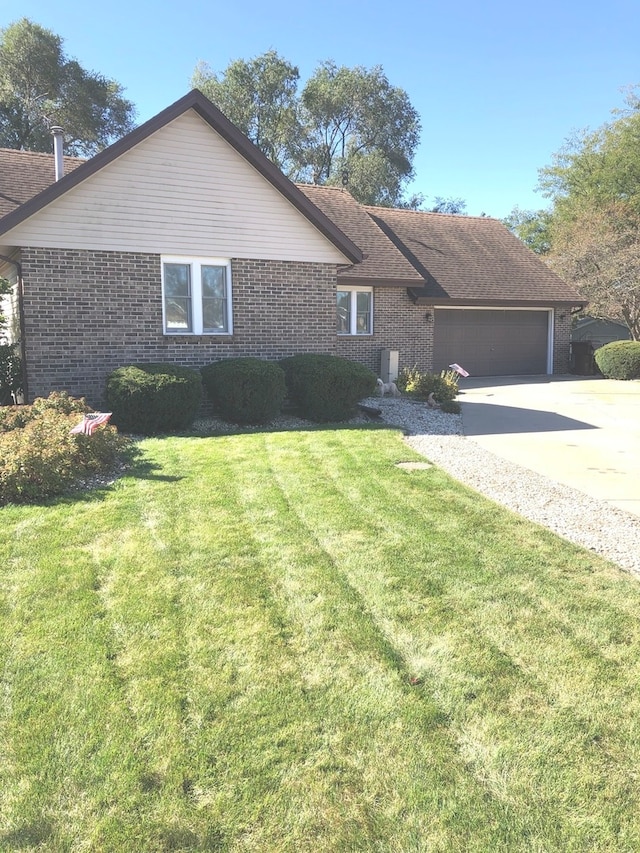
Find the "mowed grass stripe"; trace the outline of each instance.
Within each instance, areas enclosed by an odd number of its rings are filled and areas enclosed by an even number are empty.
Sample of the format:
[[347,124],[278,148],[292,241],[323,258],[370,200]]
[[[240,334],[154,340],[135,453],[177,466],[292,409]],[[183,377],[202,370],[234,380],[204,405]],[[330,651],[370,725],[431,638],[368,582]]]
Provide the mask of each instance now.
[[[596,666],[595,678],[599,681],[604,677],[602,666],[607,668],[608,677],[612,677],[617,668],[608,666],[622,647],[638,636],[639,626],[627,595],[619,591],[617,601],[603,600],[601,593],[606,589],[617,591],[619,571],[608,568],[600,560],[598,571],[593,570],[591,557],[580,549],[575,549],[578,559],[569,564],[565,561],[560,571],[552,555],[557,543],[556,537],[513,516],[507,529],[503,510],[495,509],[501,537],[517,544],[523,530],[527,533],[518,561],[511,552],[507,563],[495,563],[494,551],[485,547],[488,539],[497,539],[495,530],[488,536],[486,521],[490,505],[481,500],[475,513],[472,506],[466,513],[467,524],[460,532],[464,540],[455,542],[460,551],[475,549],[477,559],[472,572],[455,573],[455,592],[457,602],[463,603],[465,596],[476,613],[485,581],[487,610],[499,609],[498,620],[502,625],[508,619],[516,626],[529,627],[535,635],[535,619],[540,609],[544,609],[555,623],[559,636],[565,634],[578,648],[579,653],[593,658]],[[383,466],[381,479],[389,485],[390,505],[381,504],[378,496],[373,510],[376,516],[373,532],[387,530],[396,543],[401,542],[406,559],[402,563],[410,568],[405,577],[404,592],[412,582],[423,592],[425,576],[413,570],[417,561],[430,567],[430,578],[436,574],[438,555],[436,548],[425,550],[423,533],[429,532],[431,505],[423,500],[397,502],[397,487],[407,475],[389,476],[389,465]],[[440,471],[411,473],[412,482],[424,492],[442,492]],[[366,471],[355,471],[355,478],[369,484],[374,480]],[[540,597],[540,575],[554,596]],[[524,618],[520,619],[507,595],[522,609]],[[387,519],[399,519],[397,536]],[[336,482],[341,480],[353,466],[347,465]],[[357,500],[360,511],[368,511],[361,500]],[[540,618],[540,625],[548,627],[544,618]],[[452,572],[449,566],[445,574],[451,578]],[[444,590],[441,583],[437,588],[439,595]],[[412,540],[412,529],[419,534]],[[503,594],[496,599],[496,590]]]
[[[69,513],[70,503],[44,509],[26,508],[20,511],[21,519],[12,531],[15,538],[2,537],[3,588],[8,591],[2,624],[4,629],[2,648],[6,651],[2,673],[3,701],[0,801],[3,827],[16,826],[16,832],[7,836],[18,848],[56,838],[56,826],[63,824],[74,832],[85,834],[86,843],[111,810],[118,810],[133,778],[137,778],[136,742],[118,682],[112,678],[107,659],[108,629],[95,594],[96,581],[92,563],[80,547],[84,536],[90,536],[96,505],[87,504]],[[99,521],[101,527],[106,519],[101,511]],[[64,827],[59,841],[69,833]],[[11,821],[12,815],[20,815],[20,820]]]
[[[396,659],[344,580],[283,498],[274,483],[268,458],[254,444],[263,444],[263,437],[253,438],[253,465],[243,470],[234,457],[245,455],[247,443],[225,438],[222,455],[236,475],[232,481],[243,510],[237,516],[251,520],[253,539],[262,549],[239,584],[251,590],[254,598],[270,605],[278,635],[268,635],[270,656],[280,655],[280,640],[289,654],[278,658],[280,671],[274,673],[271,667],[251,672],[250,684],[244,688],[253,701],[264,692],[268,713],[256,720],[257,729],[243,702],[227,736],[233,738],[234,748],[245,752],[252,747],[262,764],[252,765],[254,789],[261,771],[267,774],[282,810],[282,844],[303,844],[320,849],[334,849],[346,816],[356,826],[371,828],[344,843],[374,844],[377,837],[387,837],[394,824],[402,821],[406,832],[414,821],[417,835],[425,839],[447,835],[440,826],[448,820],[447,810],[437,806],[441,796],[437,783],[440,766],[456,761],[455,749],[439,729],[443,721],[431,702],[418,701],[405,673],[399,673]],[[380,808],[381,795],[391,787],[406,790],[417,787],[416,799],[426,806],[430,798],[437,798],[421,821]],[[242,827],[244,800],[238,801],[238,780],[234,779],[226,807]],[[210,784],[199,785],[199,794],[210,806],[218,777],[210,773]],[[461,792],[477,785],[461,766],[456,783]],[[389,778],[390,753],[403,769],[399,779]],[[268,728],[279,720],[275,704],[288,712],[281,729]],[[407,722],[419,726],[420,736],[407,739]],[[329,790],[317,785],[319,775],[333,781]],[[452,791],[451,799],[457,811],[464,798]],[[484,791],[475,793],[476,810],[484,801]],[[274,677],[278,692],[272,696]],[[251,538],[243,532],[245,544]]]
[[[395,607],[387,592],[389,579],[383,556],[378,613],[386,631],[403,648],[403,633],[414,644],[417,632],[406,627],[413,614],[418,630],[437,619],[443,633],[439,643],[425,635],[417,650],[431,649],[433,654],[423,661],[425,674],[437,679],[445,711],[455,713],[455,692],[465,752],[477,756],[481,774],[488,773],[487,756],[492,753],[491,730],[475,733],[489,742],[474,743],[468,732],[473,725],[472,709],[484,693],[494,708],[503,702],[517,714],[504,716],[522,752],[514,760],[527,760],[527,749],[531,749],[531,778],[524,785],[522,803],[541,804],[545,811],[553,809],[560,788],[571,799],[571,788],[602,784],[607,774],[627,806],[629,785],[625,774],[612,774],[607,764],[596,775],[588,766],[601,764],[600,730],[606,726],[616,753],[628,748],[627,708],[615,694],[602,706],[598,699],[603,679],[612,680],[608,655],[601,654],[597,643],[583,641],[584,612],[578,609],[579,619],[569,619],[576,607],[563,608],[563,598],[556,599],[553,618],[544,617],[534,596],[524,596],[518,586],[519,575],[539,582],[571,563],[576,576],[593,561],[580,550],[568,545],[558,561],[556,538],[496,509],[495,514],[503,517],[500,541],[490,543],[484,526],[485,548],[479,554],[474,533],[484,514],[492,512],[488,502],[473,498],[477,511],[470,507],[455,516],[460,524],[458,559],[441,571],[432,548],[423,563],[412,562],[424,546],[424,528],[420,530],[420,516],[425,514],[424,498],[434,475],[429,471],[416,475],[426,486],[420,510],[401,520],[400,536],[394,536],[393,525],[399,514],[378,503],[377,512],[392,529],[390,535],[397,543],[404,530],[404,544],[417,531],[419,549],[397,545],[396,563],[415,591],[421,568],[427,568],[427,588],[433,590],[432,578],[435,574],[438,603],[435,612],[429,609],[430,599],[395,606],[396,622],[388,617]],[[371,596],[375,585],[377,559],[375,532],[380,523],[373,521],[373,530],[344,530],[335,526],[336,518],[317,510],[317,491],[297,476],[289,484],[311,498],[305,502],[290,500],[304,513],[325,523],[324,540],[357,572],[362,593]],[[333,453],[330,464],[350,501],[338,515],[343,527],[354,525],[363,502],[361,487],[349,479],[351,474],[370,482],[366,471],[357,471],[352,460],[338,468],[336,461],[347,456]],[[588,607],[596,613],[603,588],[619,586],[619,573],[601,564]],[[489,609],[475,611],[479,601],[469,591],[491,582],[493,617]],[[392,480],[395,507],[411,506],[400,500],[404,473],[400,473]],[[627,620],[628,599],[621,593],[622,612],[608,605],[618,619]],[[495,777],[500,779],[509,768],[503,748]],[[318,459],[305,470],[317,472],[322,462]],[[514,549],[526,529],[525,548]],[[583,770],[575,774],[573,763],[578,756]],[[374,470],[384,466],[384,460],[372,458]],[[636,728],[637,704],[634,696],[632,724]],[[617,710],[617,719],[611,719],[612,704]],[[600,727],[591,722],[595,710]],[[349,555],[349,548],[355,541],[357,550]]]
[[3,676],[0,849],[84,850],[632,850],[639,846],[635,774],[639,736],[635,678],[638,662],[636,581],[456,485],[436,469],[408,474],[394,464],[413,455],[388,431],[319,430],[314,432],[146,441],[146,463],[107,492],[42,508],[7,508],[0,543]]

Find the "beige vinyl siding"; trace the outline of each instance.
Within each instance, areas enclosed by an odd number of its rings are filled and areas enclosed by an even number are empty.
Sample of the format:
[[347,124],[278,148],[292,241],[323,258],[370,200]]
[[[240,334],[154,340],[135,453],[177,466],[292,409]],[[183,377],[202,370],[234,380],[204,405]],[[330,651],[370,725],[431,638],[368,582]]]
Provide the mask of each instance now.
[[161,129],[3,236],[4,245],[176,254],[214,255],[218,257],[256,258],[327,263],[344,263],[345,257],[291,204],[233,148],[193,111],[189,111]]

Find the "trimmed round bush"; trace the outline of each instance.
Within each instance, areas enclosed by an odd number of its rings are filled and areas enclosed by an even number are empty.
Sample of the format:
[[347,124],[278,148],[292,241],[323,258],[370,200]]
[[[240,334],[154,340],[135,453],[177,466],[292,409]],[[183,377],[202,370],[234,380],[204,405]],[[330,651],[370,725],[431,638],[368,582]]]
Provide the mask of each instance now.
[[280,362],[285,372],[287,387],[290,399],[297,406],[300,416],[316,422],[341,422],[349,419],[356,414],[358,401],[374,394],[376,387],[376,375],[363,365],[336,356],[320,354],[302,354],[287,358]]
[[112,422],[123,432],[147,435],[184,429],[192,423],[199,408],[202,397],[202,385],[199,371],[173,364],[150,363],[124,366],[113,371],[106,380],[106,399],[108,407],[112,412]]
[[640,341],[614,341],[595,350],[594,356],[597,367],[606,378],[622,380],[640,379]]
[[217,413],[227,421],[239,424],[264,424],[270,422],[279,414],[286,395],[285,375],[283,370],[276,364],[255,358],[248,357],[222,360],[201,368],[202,383]]

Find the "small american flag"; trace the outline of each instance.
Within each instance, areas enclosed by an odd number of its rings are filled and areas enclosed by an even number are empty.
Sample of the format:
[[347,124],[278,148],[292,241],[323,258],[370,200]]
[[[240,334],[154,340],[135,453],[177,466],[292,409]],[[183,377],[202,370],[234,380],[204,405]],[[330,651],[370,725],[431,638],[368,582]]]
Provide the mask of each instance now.
[[464,377],[468,377],[469,373],[462,367],[456,363],[453,363],[448,366],[460,375]]
[[82,421],[71,430],[71,434],[79,434],[92,435],[95,430],[99,425],[107,423],[111,416],[112,412],[106,413],[95,412],[93,413],[85,414]]

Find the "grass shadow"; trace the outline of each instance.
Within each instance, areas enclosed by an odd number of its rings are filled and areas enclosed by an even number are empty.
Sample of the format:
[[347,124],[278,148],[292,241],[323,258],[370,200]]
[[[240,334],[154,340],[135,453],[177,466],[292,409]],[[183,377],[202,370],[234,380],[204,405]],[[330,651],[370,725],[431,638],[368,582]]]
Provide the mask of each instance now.
[[11,831],[0,834],[0,849],[5,851],[14,850],[32,849],[38,847],[49,840],[53,834],[53,826],[47,819],[42,819],[28,824],[25,824]]
[[80,480],[68,487],[63,494],[55,495],[45,498],[35,499],[13,504],[44,507],[49,507],[69,505],[81,502],[95,502],[104,500],[117,482],[124,477],[152,480],[160,482],[177,482],[183,479],[183,476],[167,475],[159,473],[161,466],[149,459],[138,445],[134,443],[118,461],[117,465],[110,471],[101,472]]

